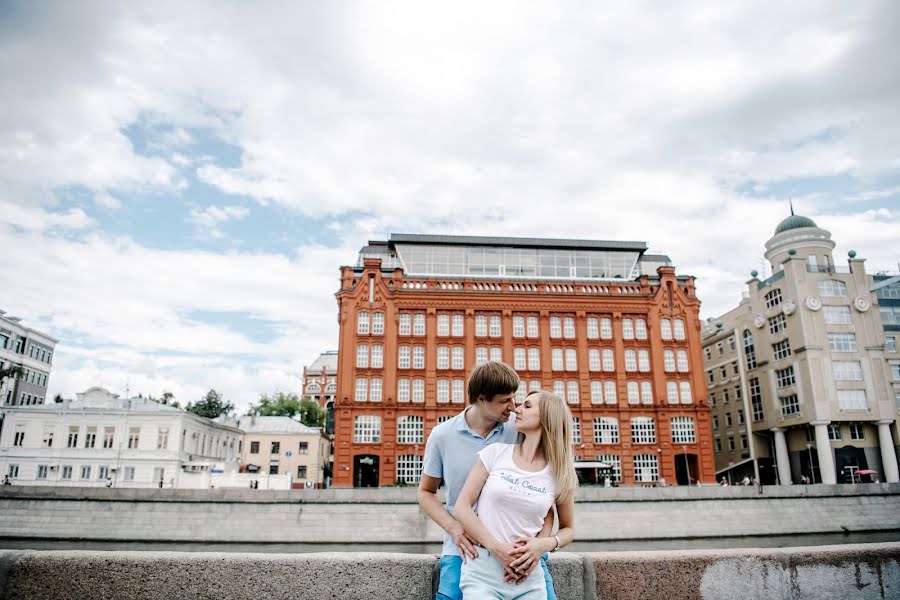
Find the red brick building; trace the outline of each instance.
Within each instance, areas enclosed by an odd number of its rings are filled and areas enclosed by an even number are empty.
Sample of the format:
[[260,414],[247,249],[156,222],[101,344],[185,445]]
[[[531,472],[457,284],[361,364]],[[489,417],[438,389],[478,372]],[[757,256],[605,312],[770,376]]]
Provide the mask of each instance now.
[[334,486],[370,486],[418,482],[427,435],[436,424],[464,409],[467,377],[476,363],[499,358],[515,368],[523,382],[516,400],[522,400],[527,389],[551,389],[567,399],[576,421],[575,456],[582,460],[599,460],[612,464],[614,478],[622,484],[715,482],[710,423],[701,353],[699,306],[692,277],[677,276],[667,256],[647,255],[645,243],[629,242],[393,234],[389,241],[374,241],[362,249],[355,265],[342,267],[338,302],[340,327],[335,425]]

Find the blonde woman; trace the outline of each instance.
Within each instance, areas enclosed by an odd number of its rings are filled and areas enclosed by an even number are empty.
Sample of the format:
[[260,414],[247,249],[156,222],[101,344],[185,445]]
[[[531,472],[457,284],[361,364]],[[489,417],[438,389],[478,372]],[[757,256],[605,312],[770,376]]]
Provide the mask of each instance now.
[[[532,600],[547,598],[540,558],[545,552],[556,551],[574,539],[574,492],[577,485],[571,444],[572,416],[564,401],[558,395],[545,391],[532,391],[516,409],[516,428],[520,435],[516,444],[494,444],[481,450],[457,499],[455,515],[466,531],[485,549],[463,565],[460,587],[466,600],[478,600],[482,598],[515,598]],[[555,504],[560,528],[555,536],[536,537],[543,527],[545,517]],[[530,571],[529,575],[516,582],[517,578]],[[477,500],[477,513],[472,509]]]

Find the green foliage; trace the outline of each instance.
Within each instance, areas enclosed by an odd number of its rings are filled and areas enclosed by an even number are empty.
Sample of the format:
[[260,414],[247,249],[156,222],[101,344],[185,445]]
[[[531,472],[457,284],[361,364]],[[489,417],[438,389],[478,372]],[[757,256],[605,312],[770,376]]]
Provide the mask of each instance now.
[[188,403],[185,409],[189,412],[208,418],[215,418],[223,414],[228,414],[234,410],[234,406],[231,402],[226,402],[221,394],[213,389],[210,389],[204,397],[196,403]]
[[57,403],[62,403],[64,400],[61,394],[58,393],[54,398],[54,402]]
[[7,367],[0,368],[0,383],[2,383],[5,379],[10,378],[14,379],[24,377],[24,370],[22,366],[16,365],[11,365]]
[[303,424],[312,427],[323,427],[325,418],[325,411],[312,399],[305,397],[301,399],[297,394],[288,394],[277,392],[272,396],[262,394],[258,403],[250,406],[247,414],[259,416],[285,416],[298,419]]

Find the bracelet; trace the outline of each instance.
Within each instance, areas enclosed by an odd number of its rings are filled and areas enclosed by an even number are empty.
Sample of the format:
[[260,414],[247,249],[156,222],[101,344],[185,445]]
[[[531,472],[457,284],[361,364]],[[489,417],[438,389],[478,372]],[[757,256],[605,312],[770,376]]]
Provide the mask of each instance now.
[[550,552],[555,552],[561,549],[561,543],[559,538],[557,534],[553,536],[555,538],[556,542],[556,547]]

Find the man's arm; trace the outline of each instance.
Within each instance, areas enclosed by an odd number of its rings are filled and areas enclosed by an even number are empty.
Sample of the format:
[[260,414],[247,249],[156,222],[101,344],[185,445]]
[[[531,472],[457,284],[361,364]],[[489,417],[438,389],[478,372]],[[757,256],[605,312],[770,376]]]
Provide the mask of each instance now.
[[472,558],[477,557],[477,552],[474,546],[474,540],[468,536],[462,526],[445,508],[435,494],[442,480],[422,473],[417,493],[417,501],[427,516],[436,523],[450,535],[460,552],[461,556],[465,562],[467,556]]

